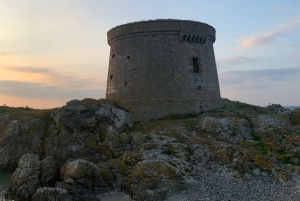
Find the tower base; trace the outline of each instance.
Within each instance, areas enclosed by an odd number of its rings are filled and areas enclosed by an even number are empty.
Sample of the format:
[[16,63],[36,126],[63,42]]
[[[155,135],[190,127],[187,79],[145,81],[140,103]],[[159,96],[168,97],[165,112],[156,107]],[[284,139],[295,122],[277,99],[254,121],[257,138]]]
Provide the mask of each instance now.
[[130,112],[133,116],[134,121],[143,121],[152,120],[160,118],[171,115],[182,114],[191,114],[189,113],[196,114],[205,111],[213,110],[222,107],[223,103],[222,99],[218,98],[219,99],[201,100],[186,98],[187,99],[181,98],[177,98],[175,99],[146,99],[124,100],[112,100],[119,106]]

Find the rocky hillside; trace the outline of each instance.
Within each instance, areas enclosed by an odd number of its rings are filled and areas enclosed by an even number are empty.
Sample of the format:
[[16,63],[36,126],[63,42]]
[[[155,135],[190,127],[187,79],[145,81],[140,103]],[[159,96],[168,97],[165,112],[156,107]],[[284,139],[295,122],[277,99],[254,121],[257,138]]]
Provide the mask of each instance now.
[[68,102],[66,106],[49,110],[35,110],[28,108],[20,108],[0,107],[0,171],[14,172],[6,197],[17,201],[30,200],[52,200],[56,199],[65,200],[101,200],[99,195],[114,191],[127,193],[135,200],[164,200],[171,196],[189,188],[193,184],[197,183],[208,171],[214,175],[231,175],[237,180],[242,180],[264,176],[274,177],[281,182],[300,181],[300,110],[291,111],[283,109],[280,105],[271,105],[266,108],[259,107],[243,103],[224,100],[224,105],[221,109],[199,114],[177,115],[146,122],[133,122],[130,113],[118,107],[112,102],[105,100],[85,99],[81,101],[75,100]]

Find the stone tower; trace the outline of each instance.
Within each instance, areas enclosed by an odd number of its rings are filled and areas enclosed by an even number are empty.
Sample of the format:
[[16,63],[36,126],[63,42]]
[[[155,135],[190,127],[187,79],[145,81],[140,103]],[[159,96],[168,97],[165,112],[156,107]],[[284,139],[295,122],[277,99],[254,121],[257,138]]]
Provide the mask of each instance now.
[[162,19],[130,23],[118,26],[108,31],[108,43],[111,47],[110,51],[109,68],[107,82],[106,98],[115,101],[119,105],[133,114],[135,120],[143,120],[154,119],[173,114],[178,114],[197,113],[218,108],[222,105],[215,59],[213,47],[215,40],[215,29],[211,26],[201,22],[182,20]]

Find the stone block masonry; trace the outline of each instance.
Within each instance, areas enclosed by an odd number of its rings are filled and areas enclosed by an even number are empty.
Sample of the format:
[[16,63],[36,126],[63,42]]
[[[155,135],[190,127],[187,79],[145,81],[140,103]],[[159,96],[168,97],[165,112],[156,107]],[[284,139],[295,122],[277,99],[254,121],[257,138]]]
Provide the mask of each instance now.
[[107,82],[106,98],[114,101],[133,114],[135,120],[146,120],[159,118],[172,114],[176,114],[197,113],[218,108],[222,105],[215,59],[213,47],[215,40],[215,29],[211,26],[201,22],[182,20],[172,20],[153,20],[130,23],[118,26],[112,29],[108,33],[108,43],[111,47],[110,51],[109,68]]

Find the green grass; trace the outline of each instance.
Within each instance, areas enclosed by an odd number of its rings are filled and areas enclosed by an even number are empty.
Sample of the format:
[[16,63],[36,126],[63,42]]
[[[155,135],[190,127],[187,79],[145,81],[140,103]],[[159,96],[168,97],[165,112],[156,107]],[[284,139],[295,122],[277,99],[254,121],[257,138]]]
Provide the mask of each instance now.
[[198,114],[194,113],[190,113],[188,114],[178,114],[170,115],[165,117],[159,118],[155,120],[151,120],[154,121],[168,120],[177,119],[185,119],[194,118],[198,116],[200,114],[196,113]]
[[278,151],[277,151],[275,155],[276,155],[276,158],[280,160],[282,163],[287,164],[300,165],[296,163],[293,159],[293,158],[296,159],[300,159],[300,153],[296,152],[285,152],[284,150],[280,150]]
[[240,115],[239,118],[244,119],[248,121],[252,130],[254,129],[254,125],[250,117],[246,115]]
[[259,135],[258,136],[256,132],[252,130],[252,137],[254,141],[261,141],[261,139]]
[[10,107],[6,106],[6,104],[3,104],[3,106],[0,106],[0,113],[4,113],[8,110],[6,109]]
[[256,149],[260,151],[263,155],[267,155],[268,153],[268,151],[264,143],[260,142],[262,143],[260,143],[256,145],[255,146]]
[[28,106],[21,106],[23,107],[18,107],[15,109],[28,110],[35,110],[35,109]]
[[298,111],[293,113],[291,118],[291,122],[295,125],[300,125],[300,110]]
[[162,153],[164,154],[171,155],[173,152],[173,147],[169,146],[171,147],[168,147],[165,149],[164,150]]
[[235,104],[234,104],[236,109],[238,109],[242,110],[246,108],[249,108],[250,105],[246,104],[247,103],[235,102]]

